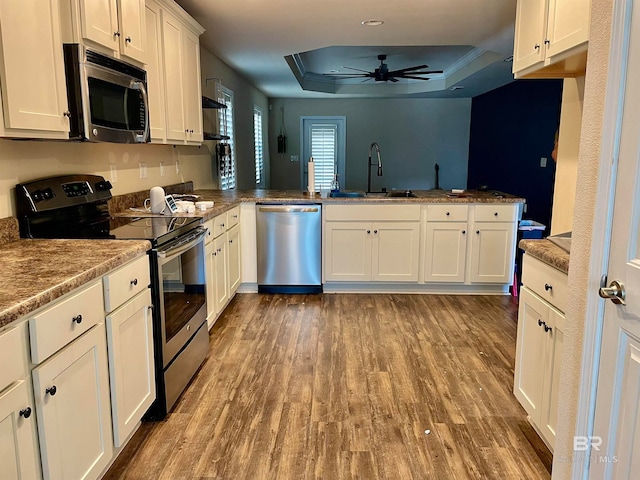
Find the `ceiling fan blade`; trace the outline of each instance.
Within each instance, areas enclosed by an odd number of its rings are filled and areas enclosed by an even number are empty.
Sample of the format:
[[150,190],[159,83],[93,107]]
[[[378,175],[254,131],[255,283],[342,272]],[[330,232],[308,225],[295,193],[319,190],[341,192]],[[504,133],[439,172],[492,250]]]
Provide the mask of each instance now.
[[393,74],[400,74],[405,72],[409,72],[415,70],[417,70],[428,67],[428,65],[419,65],[417,66],[409,67],[397,70],[391,71],[388,73]]
[[444,72],[441,70],[431,70],[433,71],[415,72],[406,72],[412,75],[423,75],[440,74]]
[[372,77],[368,77],[364,75],[355,75],[353,76],[345,76],[335,77],[335,80],[338,81],[346,79],[360,79],[364,78],[367,80],[368,80]]
[[431,78],[425,77],[420,77],[409,75],[403,75],[399,78],[413,79],[422,80],[428,80]]
[[346,73],[337,74],[333,73],[323,73],[322,75],[324,76],[341,77],[355,78],[360,77],[365,77],[369,76],[368,74],[364,74]]
[[370,73],[369,71],[356,68],[352,67],[344,66],[342,66],[342,68],[347,69],[358,71],[365,73]]
[[367,78],[360,83],[363,83],[367,82],[373,79],[373,77],[369,77]]
[[398,79],[394,77],[390,76],[388,77],[388,81],[395,82],[393,83],[398,82]]

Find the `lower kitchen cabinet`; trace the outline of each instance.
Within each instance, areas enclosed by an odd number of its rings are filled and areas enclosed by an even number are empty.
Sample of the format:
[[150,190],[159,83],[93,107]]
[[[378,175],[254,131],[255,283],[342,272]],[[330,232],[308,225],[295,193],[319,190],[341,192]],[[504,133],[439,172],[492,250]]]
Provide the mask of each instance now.
[[239,225],[236,225],[227,232],[228,252],[227,258],[228,270],[229,296],[232,297],[238,289],[241,281],[241,265],[240,242],[240,229]]
[[515,238],[516,224],[512,222],[497,222],[495,223],[477,223],[472,227],[471,238],[472,245],[470,263],[470,281],[477,283],[490,283],[509,284],[512,280],[515,258]]
[[372,250],[372,281],[395,282],[399,281],[408,282],[418,282],[419,244],[420,233],[419,222],[379,222],[372,225],[372,239],[373,243]]
[[28,346],[27,337],[26,322],[0,333],[0,363],[2,367],[0,373],[0,478],[9,480],[28,479],[41,479],[36,424],[36,417],[31,385],[31,379],[28,368],[27,350]]
[[113,449],[109,393],[109,378],[104,324],[98,324],[32,370],[44,479],[63,479],[97,478],[112,459]]
[[369,222],[326,222],[325,227],[324,241],[325,261],[325,281],[371,281],[371,254],[372,250],[371,235],[372,227]]
[[213,262],[215,300],[214,306],[216,314],[220,312],[223,309],[227,302],[229,297],[228,278],[227,261],[227,241],[225,235],[223,235],[213,240],[213,249],[211,261]]
[[425,251],[425,282],[461,283],[465,281],[467,238],[467,221],[462,222],[428,222],[426,228]]
[[[549,303],[525,284],[520,291],[514,385],[514,394],[529,416],[530,420],[548,446],[553,451],[556,433],[557,405],[565,318],[562,312]],[[559,289],[563,286],[555,282],[554,287]],[[529,266],[525,264],[522,272]]]
[[156,392],[154,362],[152,308],[150,291],[147,289],[133,298],[106,317],[112,418],[114,442],[116,447],[120,447],[134,431],[145,413],[156,398]]

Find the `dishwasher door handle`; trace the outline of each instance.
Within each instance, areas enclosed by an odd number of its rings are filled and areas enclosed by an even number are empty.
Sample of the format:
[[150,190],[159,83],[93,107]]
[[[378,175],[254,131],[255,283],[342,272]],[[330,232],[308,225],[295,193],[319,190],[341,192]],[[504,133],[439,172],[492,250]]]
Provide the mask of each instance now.
[[319,211],[319,207],[309,206],[283,205],[277,205],[273,206],[259,206],[259,212],[280,213],[315,213]]

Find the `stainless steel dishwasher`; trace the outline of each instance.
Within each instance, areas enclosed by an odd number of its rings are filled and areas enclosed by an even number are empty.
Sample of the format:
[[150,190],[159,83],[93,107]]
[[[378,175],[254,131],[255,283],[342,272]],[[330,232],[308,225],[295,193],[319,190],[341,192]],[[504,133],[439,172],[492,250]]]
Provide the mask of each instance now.
[[322,255],[321,240],[321,204],[256,204],[257,234],[257,279],[259,293],[322,293],[321,262]]

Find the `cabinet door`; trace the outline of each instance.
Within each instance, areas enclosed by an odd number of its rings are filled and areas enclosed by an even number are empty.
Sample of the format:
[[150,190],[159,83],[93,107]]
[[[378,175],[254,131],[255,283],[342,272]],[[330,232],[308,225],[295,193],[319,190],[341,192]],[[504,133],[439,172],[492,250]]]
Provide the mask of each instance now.
[[120,51],[122,55],[141,62],[145,61],[146,32],[145,9],[145,0],[119,0],[119,8],[118,15],[120,27]]
[[92,41],[109,49],[115,51],[119,51],[118,34],[122,37],[122,33],[119,28],[118,23],[118,13],[116,0],[80,0],[80,5],[81,29],[83,38]]
[[425,248],[425,282],[464,282],[465,276],[467,233],[467,222],[427,222]]
[[514,266],[515,244],[515,223],[476,223],[471,234],[472,238],[470,281],[478,283],[489,283],[508,284],[512,282],[512,278]]
[[104,324],[99,324],[84,334],[32,371],[43,470],[45,478],[60,479],[96,478],[111,461],[113,448],[109,395],[109,384]]
[[144,53],[145,59],[145,68],[147,72],[147,85],[149,101],[150,128],[151,140],[165,141],[166,135],[165,99],[163,77],[164,66],[161,52],[162,44],[162,20],[159,6],[156,2],[149,0],[146,4],[146,28],[147,40]]
[[387,223],[373,223],[372,270],[372,280],[377,281],[404,281],[417,282],[419,269],[419,222],[391,222]]
[[183,99],[185,114],[185,129],[188,130],[186,137],[188,141],[197,142],[201,143],[203,141],[202,122],[202,106],[200,72],[200,60],[199,37],[183,27],[182,36],[183,63],[182,68],[183,76]]
[[2,461],[0,461],[0,478],[4,480],[37,479],[41,477],[37,446],[36,421],[35,409],[28,382],[23,379],[14,384],[0,395],[0,449]]
[[205,245],[205,267],[206,289],[207,313],[207,325],[210,330],[215,321],[217,313],[216,308],[217,304],[215,295],[216,293],[215,289],[216,275],[216,259],[214,242],[212,241]]
[[563,314],[550,306],[547,324],[551,328],[546,332],[547,338],[547,345],[544,388],[542,390],[542,405],[539,426],[541,432],[553,452],[556,433],[558,395],[563,346],[563,335],[565,318]]
[[214,283],[215,295],[216,314],[222,311],[228,300],[229,296],[228,276],[227,265],[227,242],[226,235],[222,235],[213,241],[215,251],[213,252],[214,258],[214,263],[215,279]]
[[227,237],[228,249],[227,253],[228,271],[229,294],[231,298],[237,290],[240,284],[241,259],[240,254],[240,227],[237,225],[227,232]]
[[[68,110],[60,25],[59,0],[42,1],[38,0],[0,0],[0,33],[1,45],[0,78],[4,124],[7,129],[21,129],[35,132],[29,136],[53,138],[68,138],[69,126],[68,118],[63,115]],[[56,132],[49,135],[40,135],[39,132]],[[5,132],[9,135],[14,132]]]
[[106,317],[112,420],[115,447],[120,447],[131,434],[156,397],[155,384],[154,353],[152,331],[152,308],[150,291],[147,289]]
[[325,227],[325,281],[371,281],[372,225],[367,222],[326,222]]
[[524,286],[520,293],[518,318],[514,386],[514,394],[525,410],[531,417],[534,423],[538,426],[543,400],[543,388],[544,384],[548,337],[543,326],[548,322],[549,308],[547,304],[532,293]]
[[547,17],[547,4],[548,0],[521,0],[517,1],[513,64],[512,68],[514,73],[539,63],[542,65],[545,53],[545,45],[544,41]]
[[184,75],[182,71],[182,27],[179,20],[166,11],[162,10],[163,61],[164,67],[165,96],[166,106],[165,112],[167,121],[167,140],[175,140],[181,143],[185,140],[185,124],[183,104],[183,79]]
[[[546,38],[549,42],[547,46],[546,55],[549,58],[585,44],[588,42],[589,33],[590,11],[590,2],[587,0],[549,0],[549,9],[547,33]],[[554,62],[553,57],[550,62]]]

